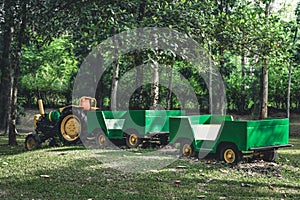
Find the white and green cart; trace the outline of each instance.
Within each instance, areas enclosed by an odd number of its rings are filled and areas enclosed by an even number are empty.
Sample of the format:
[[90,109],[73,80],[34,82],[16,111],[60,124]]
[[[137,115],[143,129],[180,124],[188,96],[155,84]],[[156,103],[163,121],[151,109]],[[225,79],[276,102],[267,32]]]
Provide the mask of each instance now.
[[233,120],[232,116],[206,115],[202,115],[198,116],[188,116],[170,117],[170,143],[173,144],[180,143],[180,149],[183,156],[191,156],[196,152],[200,155],[215,154],[219,159],[228,163],[235,163],[240,161],[243,155],[247,155],[251,154],[256,157],[259,157],[267,161],[274,161],[277,155],[277,149],[283,147],[288,147],[293,146],[288,143],[289,139],[289,118],[279,119],[251,120]]

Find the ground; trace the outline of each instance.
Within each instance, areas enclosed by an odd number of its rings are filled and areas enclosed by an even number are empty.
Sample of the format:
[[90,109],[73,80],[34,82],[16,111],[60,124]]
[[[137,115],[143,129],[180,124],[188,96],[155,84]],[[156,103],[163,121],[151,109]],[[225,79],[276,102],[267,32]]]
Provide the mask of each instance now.
[[[24,136],[18,136],[19,147],[7,147],[7,137],[0,136],[0,199],[116,199],[300,199],[300,137],[295,131],[290,138],[290,143],[294,144],[294,147],[279,150],[279,156],[276,162],[269,163],[261,161],[243,162],[237,165],[230,165],[218,162],[213,158],[202,160],[192,158],[188,159],[180,159],[161,169],[149,171],[145,173],[123,172],[106,166],[104,162],[95,158],[95,152],[88,150],[81,146],[76,146],[49,148],[45,146],[41,149],[29,152],[24,150]],[[30,126],[20,126],[23,133],[30,132]],[[103,149],[96,153],[103,155],[109,155]],[[21,122],[31,124],[29,117]],[[136,151],[137,155],[144,151]],[[296,130],[298,122],[294,124]]]

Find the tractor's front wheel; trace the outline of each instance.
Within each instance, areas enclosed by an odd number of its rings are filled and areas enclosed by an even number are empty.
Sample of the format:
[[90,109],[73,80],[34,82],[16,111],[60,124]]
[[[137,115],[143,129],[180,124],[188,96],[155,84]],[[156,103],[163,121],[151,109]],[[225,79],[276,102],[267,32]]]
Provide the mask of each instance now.
[[67,110],[63,111],[60,118],[58,123],[59,135],[64,144],[75,144],[79,142],[80,141],[80,137],[86,130],[86,118],[87,118],[84,112],[80,109],[76,109],[68,108]]
[[31,134],[27,135],[27,136],[25,140],[25,146],[26,150],[30,150],[28,151],[36,149],[40,147],[41,143],[40,137],[36,134]]

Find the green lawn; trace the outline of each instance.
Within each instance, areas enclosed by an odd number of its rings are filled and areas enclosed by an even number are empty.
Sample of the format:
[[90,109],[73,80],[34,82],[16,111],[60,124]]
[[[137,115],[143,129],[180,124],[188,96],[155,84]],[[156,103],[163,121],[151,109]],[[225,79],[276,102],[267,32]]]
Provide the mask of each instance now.
[[[125,173],[106,167],[98,160],[92,156],[92,152],[80,146],[52,148],[46,148],[29,152],[24,151],[23,143],[24,137],[18,138],[20,146],[12,148],[6,145],[7,139],[0,136],[0,199],[107,199],[198,199],[300,199],[300,136],[289,139],[295,146],[291,148],[280,149],[277,163],[256,162],[252,163],[244,163],[234,166],[217,163],[213,160],[200,160],[190,159],[178,160],[162,170],[144,173]],[[182,168],[177,169],[177,166],[186,166]]]

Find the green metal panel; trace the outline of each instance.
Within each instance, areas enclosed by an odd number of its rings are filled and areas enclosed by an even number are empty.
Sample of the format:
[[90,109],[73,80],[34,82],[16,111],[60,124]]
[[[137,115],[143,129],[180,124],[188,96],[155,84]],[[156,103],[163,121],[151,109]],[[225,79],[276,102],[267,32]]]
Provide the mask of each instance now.
[[105,123],[105,127],[107,137],[111,139],[122,139],[123,137],[123,125],[125,120],[125,116],[127,112],[128,111],[102,111],[103,118]]
[[249,121],[247,127],[247,145],[246,149],[258,147],[268,146],[279,145],[288,144],[289,136],[289,119],[265,119],[267,120],[255,121]]
[[169,132],[169,120],[170,116],[178,116],[185,115],[185,111],[175,110],[130,110],[126,115],[125,119],[124,130],[130,129],[134,129],[138,132],[140,136],[146,136],[148,132],[149,133]]
[[[101,129],[106,133],[109,138],[121,139],[123,136],[122,128],[121,124],[126,113],[126,111],[88,111],[87,113],[88,129],[88,133],[90,134],[95,130],[100,128]],[[110,121],[112,120],[116,120],[114,122]]]
[[146,110],[130,110],[126,113],[125,118],[125,123],[123,129],[125,131],[131,129],[133,129],[137,131],[139,135],[144,135],[145,131],[145,120],[146,122],[145,115]]
[[195,115],[193,116],[188,116],[191,123],[192,124],[204,124],[208,123],[208,125],[211,118],[211,115]]
[[171,117],[169,122],[170,126],[169,124],[170,129],[169,130],[170,144],[172,144],[176,143],[178,139],[180,139],[184,138],[193,141],[194,139],[193,130],[192,132],[191,124],[189,118],[191,118],[186,116],[182,116],[180,117]]
[[289,119],[267,119],[265,120],[247,120],[235,121],[229,122],[231,121],[226,121],[223,125],[220,136],[212,152],[214,154],[219,143],[224,142],[230,142],[236,144],[240,151],[249,151],[250,148],[259,147],[288,144],[289,130]]
[[236,144],[239,150],[244,151],[246,150],[247,134],[246,135],[247,127],[247,121],[225,121],[220,129],[221,133],[219,133],[219,137],[212,151],[212,153],[216,153],[216,149],[219,144],[223,142],[230,142]]
[[95,130],[99,128],[103,129],[103,131],[107,131],[104,120],[102,113],[102,111],[88,111],[87,114],[87,130],[89,134],[90,134]]
[[146,118],[145,129],[145,134],[152,132],[157,132],[155,133],[164,132],[169,132],[169,118],[173,116],[180,116],[185,115],[185,111],[175,110],[147,110],[146,113],[145,120]]

